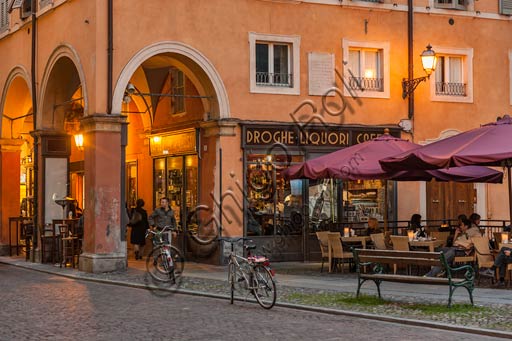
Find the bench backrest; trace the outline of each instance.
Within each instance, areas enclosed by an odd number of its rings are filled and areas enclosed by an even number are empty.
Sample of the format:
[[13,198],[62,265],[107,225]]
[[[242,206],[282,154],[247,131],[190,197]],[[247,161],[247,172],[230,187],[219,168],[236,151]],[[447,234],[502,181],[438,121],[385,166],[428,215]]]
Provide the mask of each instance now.
[[429,252],[407,251],[383,250],[361,249],[354,249],[354,257],[356,264],[369,262],[381,264],[408,264],[426,266],[442,266],[444,261],[444,255],[440,252]]

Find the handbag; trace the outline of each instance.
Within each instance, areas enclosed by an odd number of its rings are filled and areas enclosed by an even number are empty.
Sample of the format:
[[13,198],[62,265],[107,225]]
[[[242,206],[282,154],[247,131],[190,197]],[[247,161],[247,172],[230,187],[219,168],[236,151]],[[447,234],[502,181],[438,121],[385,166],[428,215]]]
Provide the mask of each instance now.
[[131,226],[135,225],[141,221],[142,221],[142,217],[141,213],[136,210],[132,210],[132,212],[131,217],[129,221],[129,225],[131,225]]

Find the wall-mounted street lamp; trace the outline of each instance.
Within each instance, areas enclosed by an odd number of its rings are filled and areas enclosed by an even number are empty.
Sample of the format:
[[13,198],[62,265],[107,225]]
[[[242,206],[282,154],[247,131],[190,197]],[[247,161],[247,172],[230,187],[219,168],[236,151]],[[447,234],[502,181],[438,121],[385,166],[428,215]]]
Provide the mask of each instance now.
[[76,133],[75,135],[74,133],[74,138],[76,147],[81,151],[85,150],[84,149],[84,137],[82,133]]
[[409,95],[413,93],[416,88],[421,82],[426,81],[430,77],[431,73],[435,70],[437,59],[435,52],[432,50],[432,46],[430,44],[426,47],[427,49],[422,52],[421,56],[423,68],[427,76],[411,79],[403,79],[402,84],[402,90],[403,88],[402,97],[404,99]]

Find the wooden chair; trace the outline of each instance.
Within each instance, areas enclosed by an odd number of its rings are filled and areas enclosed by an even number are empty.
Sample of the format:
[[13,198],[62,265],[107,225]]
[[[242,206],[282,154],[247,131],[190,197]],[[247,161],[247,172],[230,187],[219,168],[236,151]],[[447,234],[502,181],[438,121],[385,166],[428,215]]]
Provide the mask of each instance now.
[[[488,239],[485,237],[473,237],[471,240],[474,245],[477,262],[477,269],[479,270],[483,268],[491,268],[494,263],[494,257],[489,247]],[[478,284],[480,280],[480,276],[478,272]],[[494,283],[494,278],[492,278],[492,282]]]
[[448,237],[450,236],[450,232],[443,232],[435,231],[431,233],[431,237],[437,239],[437,240],[441,240],[443,241],[443,245],[440,247],[446,247],[447,245]]
[[328,237],[329,231],[323,231],[319,232],[316,232],[317,237],[319,244],[321,252],[322,261],[321,272],[323,272],[324,263],[325,259],[329,261],[329,242]]
[[353,259],[353,254],[350,252],[344,252],[341,240],[341,236],[339,232],[335,233],[329,233],[328,236],[329,260],[329,268],[330,266],[329,272],[331,272],[334,264],[335,270],[339,264],[342,272],[344,272],[343,267],[345,260],[348,260],[350,265]]
[[40,233],[41,245],[41,263],[49,262],[56,263],[59,258],[58,236],[55,232],[55,228],[54,228],[53,224],[44,224],[41,229]]
[[388,249],[387,248],[385,241],[385,237],[384,233],[378,233],[376,234],[371,234],[370,237],[374,246],[375,249],[384,250]]
[[61,251],[60,268],[64,264],[65,268],[69,262],[73,268],[78,265],[79,249],[78,243],[78,239],[74,234],[70,233],[69,226],[64,224],[59,224]]
[[[390,236],[391,242],[393,246],[393,250],[400,251],[410,251],[409,244],[409,238],[406,236],[392,236],[394,235]],[[397,270],[397,264],[393,264],[394,274],[396,274]]]

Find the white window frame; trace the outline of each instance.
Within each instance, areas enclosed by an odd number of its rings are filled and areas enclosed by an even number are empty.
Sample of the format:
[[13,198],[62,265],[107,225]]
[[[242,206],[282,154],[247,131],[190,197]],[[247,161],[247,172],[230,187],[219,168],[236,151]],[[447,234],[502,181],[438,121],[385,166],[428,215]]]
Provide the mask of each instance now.
[[[342,43],[343,55],[343,92],[345,96],[351,96],[371,98],[390,98],[390,64],[389,60],[390,42],[366,42],[343,39]],[[382,66],[380,73],[383,79],[383,86],[382,91],[356,90],[356,89],[352,90],[348,88],[348,81],[351,76],[347,66],[349,59],[349,52],[351,48],[354,49],[373,49],[382,51]]]
[[[261,34],[253,32],[249,32],[250,73],[250,92],[253,93],[279,94],[294,95],[300,95],[300,36],[294,36],[267,34]],[[292,87],[267,85],[256,85],[256,43],[260,43],[258,42],[273,44],[285,44],[290,46],[289,51],[289,70],[292,74]]]
[[431,48],[435,51],[437,56],[458,56],[462,57],[462,73],[463,81],[466,85],[466,96],[436,95],[436,74],[434,71],[430,77],[430,97],[431,101],[448,102],[469,103],[473,103],[473,48],[458,48],[436,47]]

